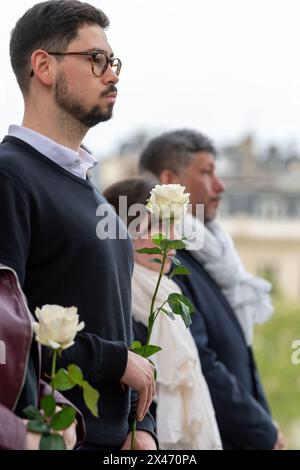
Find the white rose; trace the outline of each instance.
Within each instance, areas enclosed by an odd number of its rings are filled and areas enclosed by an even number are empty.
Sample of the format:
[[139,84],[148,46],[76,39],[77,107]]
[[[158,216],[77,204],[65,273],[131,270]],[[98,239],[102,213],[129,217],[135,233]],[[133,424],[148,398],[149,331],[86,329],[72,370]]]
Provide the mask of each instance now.
[[84,327],[84,322],[79,323],[79,318],[76,307],[65,308],[57,305],[44,305],[41,309],[37,308],[35,312],[38,322],[33,322],[33,330],[36,336],[35,340],[44,345],[50,347],[53,349],[66,349],[74,344],[74,339],[78,331],[81,331]]
[[180,222],[183,216],[187,209],[189,202],[189,198],[190,194],[185,192],[185,187],[178,184],[164,184],[162,185],[157,185],[152,189],[150,198],[147,204],[147,209],[157,217],[161,217],[163,219],[174,219],[175,224],[176,223]]

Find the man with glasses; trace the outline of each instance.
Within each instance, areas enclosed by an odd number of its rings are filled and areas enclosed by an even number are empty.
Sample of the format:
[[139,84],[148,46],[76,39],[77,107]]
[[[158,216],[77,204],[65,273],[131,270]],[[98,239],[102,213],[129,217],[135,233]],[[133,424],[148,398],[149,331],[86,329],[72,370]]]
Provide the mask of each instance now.
[[[11,126],[0,147],[0,263],[9,266],[17,273],[32,312],[43,304],[75,305],[86,328],[76,337],[76,344],[65,351],[57,366],[64,366],[74,362],[80,366],[86,379],[100,392],[99,418],[94,418],[86,409],[79,390],[75,389],[65,394],[84,412],[87,428],[86,449],[128,449],[130,445],[130,430],[134,415],[138,417],[136,449],[156,449],[156,444],[153,435],[153,420],[147,412],[155,391],[152,367],[148,361],[128,350],[132,340],[131,309],[131,277],[133,262],[132,246],[128,238],[118,239],[99,239],[95,233],[99,218],[96,214],[98,206],[106,202],[87,178],[87,171],[96,164],[93,157],[81,148],[81,143],[88,129],[111,118],[116,97],[121,61],[114,56],[105,34],[109,21],[105,14],[91,5],[74,0],[55,0],[36,4],[19,19],[11,35],[10,48],[11,63],[24,98],[25,108],[22,126]],[[122,230],[126,230],[112,210],[108,214]],[[49,357],[45,350],[44,373],[49,371]]]

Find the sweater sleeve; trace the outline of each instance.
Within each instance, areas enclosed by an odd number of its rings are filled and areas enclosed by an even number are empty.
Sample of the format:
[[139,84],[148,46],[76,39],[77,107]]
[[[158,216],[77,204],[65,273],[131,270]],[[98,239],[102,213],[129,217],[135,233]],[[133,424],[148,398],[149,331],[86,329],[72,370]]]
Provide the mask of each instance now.
[[[128,349],[126,344],[121,341],[111,341],[105,340],[97,335],[92,333],[83,333],[77,334],[75,344],[71,347],[65,350],[61,357],[57,359],[57,367],[67,367],[69,364],[74,363],[81,368],[85,379],[92,384],[96,384],[100,381],[119,381],[124,374],[127,365]],[[51,358],[49,354],[49,349],[43,347],[42,362],[42,370],[49,375],[51,368]]]
[[4,174],[0,173],[0,222],[1,226],[0,235],[0,262],[12,268],[17,272],[21,285],[24,286],[25,272],[25,268],[28,256],[31,238],[30,215],[30,209],[25,194],[21,194],[21,188],[15,189],[8,177]]

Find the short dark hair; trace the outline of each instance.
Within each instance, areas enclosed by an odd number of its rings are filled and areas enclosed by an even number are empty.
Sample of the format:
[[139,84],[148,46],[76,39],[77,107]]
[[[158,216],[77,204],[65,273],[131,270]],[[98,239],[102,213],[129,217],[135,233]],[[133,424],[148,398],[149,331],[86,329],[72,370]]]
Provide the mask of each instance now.
[[[102,193],[107,200],[114,208],[119,216],[119,196],[127,196],[127,204],[128,208],[134,204],[141,204],[146,205],[147,201],[150,197],[150,193],[156,184],[159,184],[159,181],[153,178],[151,179],[140,177],[135,177],[133,178],[129,178],[111,185]],[[127,224],[129,225],[130,222],[136,218],[136,215],[132,216],[127,216]]]
[[139,162],[139,168],[140,172],[148,171],[159,177],[162,171],[169,168],[177,174],[192,161],[193,154],[201,151],[210,153],[215,156],[217,153],[216,149],[212,141],[205,135],[196,131],[187,129],[183,129],[164,133],[150,141],[142,153]]
[[105,30],[109,25],[109,21],[106,15],[102,11],[87,3],[84,3],[77,0],[49,0],[35,5],[27,11],[17,22],[11,34],[10,45],[10,55],[12,67],[16,76],[18,83],[24,95],[28,92],[31,68],[30,59],[33,52],[38,49],[52,49],[59,52],[63,52],[67,47],[71,41],[77,37],[79,28],[85,24],[96,24]]

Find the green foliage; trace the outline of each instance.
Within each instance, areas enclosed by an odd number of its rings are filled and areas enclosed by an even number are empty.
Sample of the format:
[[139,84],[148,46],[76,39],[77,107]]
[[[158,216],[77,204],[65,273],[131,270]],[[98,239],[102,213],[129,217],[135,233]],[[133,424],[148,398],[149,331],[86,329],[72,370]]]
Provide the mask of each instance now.
[[191,320],[190,315],[194,310],[194,308],[192,304],[189,300],[188,298],[181,294],[175,293],[171,293],[168,298],[167,301],[172,311],[175,315],[180,315],[186,326],[188,328],[191,324]]
[[67,368],[69,376],[73,382],[74,383],[78,385],[82,385],[83,380],[84,380],[82,372],[80,368],[74,364],[72,364],[67,367]]
[[176,249],[176,250],[185,248],[185,243],[181,240],[173,240],[165,239],[160,242],[160,246],[163,250],[168,249],[166,250]]
[[162,253],[161,249],[157,247],[152,247],[154,248],[143,248],[135,250],[137,253],[144,254],[162,254]]
[[24,415],[30,420],[40,421],[41,423],[44,419],[43,416],[40,411],[36,408],[34,406],[30,405],[23,410]]
[[60,391],[64,391],[72,389],[75,385],[68,373],[65,369],[62,368],[58,370],[52,381],[52,385],[55,389]]
[[50,429],[47,423],[35,420],[30,420],[27,425],[27,429],[32,432],[41,433],[46,433],[50,432]]
[[166,314],[171,320],[175,321],[176,318],[175,317],[174,313],[171,311],[167,310],[163,308],[161,308],[160,311]]
[[275,313],[271,320],[265,324],[256,326],[255,331],[254,349],[257,363],[264,386],[272,411],[274,420],[278,422],[286,438],[288,449],[300,449],[300,365],[294,365],[291,361],[291,355],[293,351],[290,346],[295,339],[300,339],[300,323],[299,306],[292,304],[286,300],[275,299]]
[[75,419],[76,413],[76,409],[70,406],[64,406],[61,411],[60,411],[53,416],[51,422],[51,428],[56,431],[64,430],[65,429],[69,427]]
[[46,434],[42,436],[40,443],[40,450],[65,450],[65,446],[63,437],[61,435],[55,434]]
[[82,383],[83,393],[84,400],[86,405],[90,411],[95,417],[99,417],[98,412],[98,408],[97,404],[100,396],[99,392],[91,386],[88,382],[84,380]]
[[173,276],[178,275],[189,275],[191,274],[189,270],[186,267],[182,266],[176,266],[171,272],[168,277],[171,279]]
[[155,234],[152,238],[153,243],[158,246],[160,247],[161,241],[166,239],[166,237],[164,234],[160,233],[157,233],[159,234]]
[[56,405],[55,399],[54,399],[52,395],[46,395],[48,396],[44,396],[41,401],[41,407],[44,412],[46,417],[49,417],[53,415],[55,411]]
[[145,345],[143,346],[137,347],[133,349],[134,352],[139,355],[145,358],[147,358],[155,354],[160,351],[161,351],[162,348],[158,346],[154,345]]
[[162,264],[162,260],[158,258],[154,258],[150,260],[150,262],[157,263],[161,265]]

